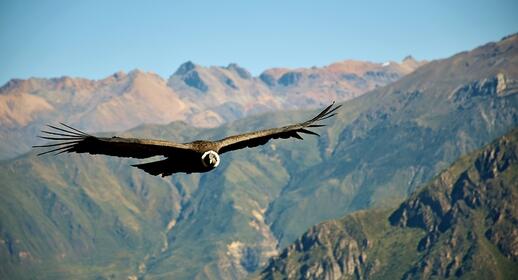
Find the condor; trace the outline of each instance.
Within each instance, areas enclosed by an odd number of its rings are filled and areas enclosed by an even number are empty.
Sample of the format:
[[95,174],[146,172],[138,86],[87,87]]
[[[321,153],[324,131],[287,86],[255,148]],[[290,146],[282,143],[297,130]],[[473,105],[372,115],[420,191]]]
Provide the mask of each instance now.
[[62,127],[48,125],[50,131],[43,130],[40,138],[54,141],[55,143],[33,146],[33,148],[47,148],[51,149],[37,155],[42,155],[54,152],[57,154],[74,152],[79,153],[100,154],[112,156],[137,158],[141,159],[156,156],[162,156],[166,159],[147,163],[132,165],[143,170],[148,173],[154,175],[168,176],[174,173],[198,173],[207,172],[217,167],[220,162],[219,154],[247,147],[254,147],[262,145],[273,139],[283,139],[292,138],[303,139],[298,133],[320,135],[307,129],[325,126],[316,122],[332,117],[341,105],[334,107],[334,102],[315,117],[307,121],[292,125],[246,133],[232,136],[216,141],[196,141],[188,143],[176,143],[168,141],[144,139],[113,137],[109,138],[92,136],[65,124],[61,123]]

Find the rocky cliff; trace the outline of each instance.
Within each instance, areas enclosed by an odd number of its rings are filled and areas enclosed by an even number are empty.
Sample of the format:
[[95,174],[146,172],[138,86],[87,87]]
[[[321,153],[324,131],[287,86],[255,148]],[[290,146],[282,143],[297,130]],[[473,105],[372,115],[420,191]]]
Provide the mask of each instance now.
[[518,196],[518,129],[482,149],[459,160],[399,206],[396,211],[368,210],[352,214],[341,219],[325,222],[312,228],[270,262],[259,276],[263,279],[421,279],[459,277],[466,279],[513,279],[518,271],[518,207],[515,202]]
[[[6,245],[0,248],[0,273],[3,278],[30,278],[36,275],[49,279],[81,279],[137,277],[187,279],[241,279],[261,268],[269,258],[289,245],[315,224],[359,210],[375,207],[395,207],[424,183],[430,180],[461,156],[483,146],[518,125],[517,64],[517,36],[512,36],[442,60],[430,62],[395,82],[343,103],[336,117],[324,121],[328,125],[317,129],[322,137],[307,137],[303,140],[277,140],[260,147],[223,154],[218,168],[206,174],[182,174],[158,179],[129,166],[136,160],[76,154],[37,157],[31,153],[0,163],[0,234]],[[186,142],[198,139],[220,139],[229,135],[259,129],[282,126],[309,118],[316,111],[289,111],[244,118],[216,128],[204,129],[194,127],[184,122],[175,122],[165,125],[143,125],[119,135]],[[347,263],[349,274],[359,264],[375,256],[388,263],[397,252],[383,249],[365,252],[372,234],[383,233],[385,228],[393,229],[393,234],[384,237],[392,246],[416,248],[426,234],[421,228],[392,226],[388,221],[389,211],[365,212],[366,218],[349,221],[348,231],[342,235],[353,256],[336,251]],[[407,255],[406,272],[424,251],[417,251],[416,255]],[[193,64],[181,68],[176,78],[200,67]],[[242,87],[235,75],[227,88]],[[203,97],[206,92],[189,86],[192,94]],[[294,75],[286,80],[303,82],[305,76]],[[357,273],[378,269],[375,263]],[[248,78],[247,73],[232,67],[236,74]],[[369,226],[365,220],[380,222]],[[393,266],[401,268],[399,259]],[[397,232],[405,232],[404,238]],[[199,77],[206,75],[200,70]]]

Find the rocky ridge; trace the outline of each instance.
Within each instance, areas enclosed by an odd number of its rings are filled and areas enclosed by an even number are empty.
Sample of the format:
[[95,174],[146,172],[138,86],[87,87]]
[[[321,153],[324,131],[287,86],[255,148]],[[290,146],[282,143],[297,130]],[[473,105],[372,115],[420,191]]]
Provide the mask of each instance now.
[[[317,129],[321,137],[308,137],[303,141],[295,140],[273,141],[264,146],[223,155],[221,165],[214,171],[204,174],[177,175],[165,178],[149,176],[129,166],[135,160],[75,154],[38,157],[31,153],[0,163],[0,214],[0,236],[6,246],[0,247],[0,278],[17,278],[44,275],[49,279],[81,279],[138,277],[188,279],[241,279],[261,268],[272,255],[289,245],[313,225],[357,210],[383,206],[394,207],[425,182],[430,180],[460,156],[481,147],[518,125],[518,95],[512,85],[517,78],[516,61],[516,37],[510,37],[443,60],[431,62],[392,84],[375,90],[344,103],[337,117],[325,121],[328,126]],[[180,142],[202,139],[219,139],[232,134],[293,123],[314,115],[315,111],[288,111],[246,118],[211,129],[199,129],[182,122],[174,122],[167,125],[142,125],[118,136],[174,140]],[[349,222],[347,235],[355,236],[355,242],[346,241],[356,257],[342,255],[354,273],[355,265],[377,256],[381,263],[391,261],[393,252],[382,247],[365,253],[365,240],[375,240],[373,234],[382,233],[387,226],[394,234],[385,236],[387,248],[416,247],[426,233],[419,228],[391,226],[388,221],[390,212],[362,211],[367,218]],[[416,255],[406,255],[407,271],[424,250]],[[369,270],[380,271],[375,262]],[[367,224],[366,220],[380,223]]]
[[[225,67],[204,67],[190,62],[183,63],[167,81],[154,73],[135,70],[128,73],[119,72],[100,80],[65,77],[49,79],[30,78],[26,80],[12,79],[0,89],[0,158],[11,158],[27,151],[34,141],[37,132],[46,123],[64,122],[87,131],[123,131],[142,124],[165,124],[175,121],[181,120],[198,127],[214,127],[250,115],[282,109],[309,109],[319,107],[334,101],[344,101],[366,92],[377,86],[383,86],[407,74],[425,62],[416,62],[410,65],[408,62],[394,63],[385,66],[375,63],[352,61],[347,61],[320,68],[289,70],[275,70],[283,76],[294,71],[301,74],[299,83],[286,83],[287,78],[275,78],[274,84],[270,85],[260,78],[254,77],[245,69],[233,63]],[[353,81],[346,77],[354,75]],[[272,71],[266,70],[264,76]]]
[[270,263],[262,272],[260,278],[265,279],[378,279],[394,278],[405,279],[419,279],[459,277],[469,279],[511,279],[518,270],[518,207],[515,202],[518,197],[518,129],[480,150],[460,159],[392,212],[388,210],[368,210],[352,214],[339,220],[325,222],[312,228],[275,258]]

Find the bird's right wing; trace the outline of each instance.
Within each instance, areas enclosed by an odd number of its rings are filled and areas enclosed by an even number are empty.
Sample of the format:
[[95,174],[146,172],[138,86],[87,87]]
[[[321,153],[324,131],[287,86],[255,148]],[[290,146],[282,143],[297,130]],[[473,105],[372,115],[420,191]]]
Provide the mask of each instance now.
[[263,130],[236,135],[225,138],[215,142],[218,145],[220,154],[230,151],[248,147],[250,148],[266,144],[269,140],[281,138],[282,139],[292,138],[303,139],[300,135],[300,133],[307,134],[311,134],[319,136],[319,134],[309,130],[309,128],[322,127],[322,124],[317,124],[317,122],[333,117],[336,113],[334,112],[342,106],[340,105],[333,108],[334,102],[327,107],[316,116],[310,120],[300,123],[279,128],[275,128]]
[[37,155],[41,155],[54,152],[57,154],[68,152],[98,154],[121,157],[146,158],[156,156],[164,156],[168,157],[179,156],[179,157],[191,155],[195,153],[189,144],[181,144],[168,141],[158,140],[127,138],[113,137],[109,138],[92,136],[65,124],[61,123],[62,127],[48,125],[50,131],[43,130],[40,138],[53,141],[53,143],[33,146],[33,148],[47,148],[47,150]]

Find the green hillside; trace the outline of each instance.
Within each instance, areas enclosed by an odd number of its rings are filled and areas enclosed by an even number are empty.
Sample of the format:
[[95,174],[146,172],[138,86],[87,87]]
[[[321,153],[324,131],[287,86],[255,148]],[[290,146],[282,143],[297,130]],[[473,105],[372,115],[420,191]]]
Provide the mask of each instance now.
[[[335,118],[325,121],[330,126],[318,128],[321,138],[308,136],[305,141],[293,140],[274,141],[259,148],[242,150],[222,155],[220,167],[207,174],[178,175],[164,178],[153,177],[129,166],[138,161],[77,154],[36,157],[34,152],[0,164],[0,239],[1,278],[19,278],[68,279],[73,275],[75,279],[143,277],[149,279],[223,279],[242,278],[255,271],[314,224],[360,209],[395,205],[462,155],[484,145],[518,125],[518,72],[517,65],[518,35],[443,60],[431,62],[393,84],[379,89],[344,104]],[[181,122],[160,126],[140,126],[121,135],[172,140],[182,142],[198,139],[218,139],[234,133],[285,125],[311,117],[316,112],[280,112],[252,118],[248,118],[214,129],[195,129]]]
[[258,278],[267,279],[409,279],[451,278],[474,279],[514,279],[518,269],[518,231],[518,207],[515,202],[518,195],[518,129],[478,151],[462,158],[437,176],[420,191],[414,194],[395,210],[369,210],[356,212],[341,219],[325,222],[313,227],[286,249],[263,270]]
[[[128,168],[128,161],[112,160],[99,156],[72,155],[63,157],[38,157],[31,154],[2,164],[0,170],[1,191],[0,204],[0,215],[1,257],[0,278],[30,278],[35,275],[48,279],[69,278],[73,275],[89,279],[101,276],[121,278],[134,272],[151,252],[160,250],[165,241],[167,223],[179,212],[182,194],[172,187],[170,182],[151,176],[142,176],[136,169]],[[170,136],[180,138],[179,134],[188,134],[192,130],[181,124],[174,124],[167,128],[161,127],[160,133],[166,133]]]
[[458,54],[448,59],[431,62],[396,82],[346,103],[340,113],[340,117],[319,142],[321,161],[314,161],[315,165],[293,178],[283,190],[283,195],[273,202],[268,212],[267,220],[272,221],[275,234],[280,237],[281,247],[291,242],[307,228],[325,219],[336,218],[345,213],[374,206],[389,206],[399,202],[420,185],[427,181],[462,155],[489,142],[518,124],[518,36],[513,36],[499,42],[487,44],[472,51]]

